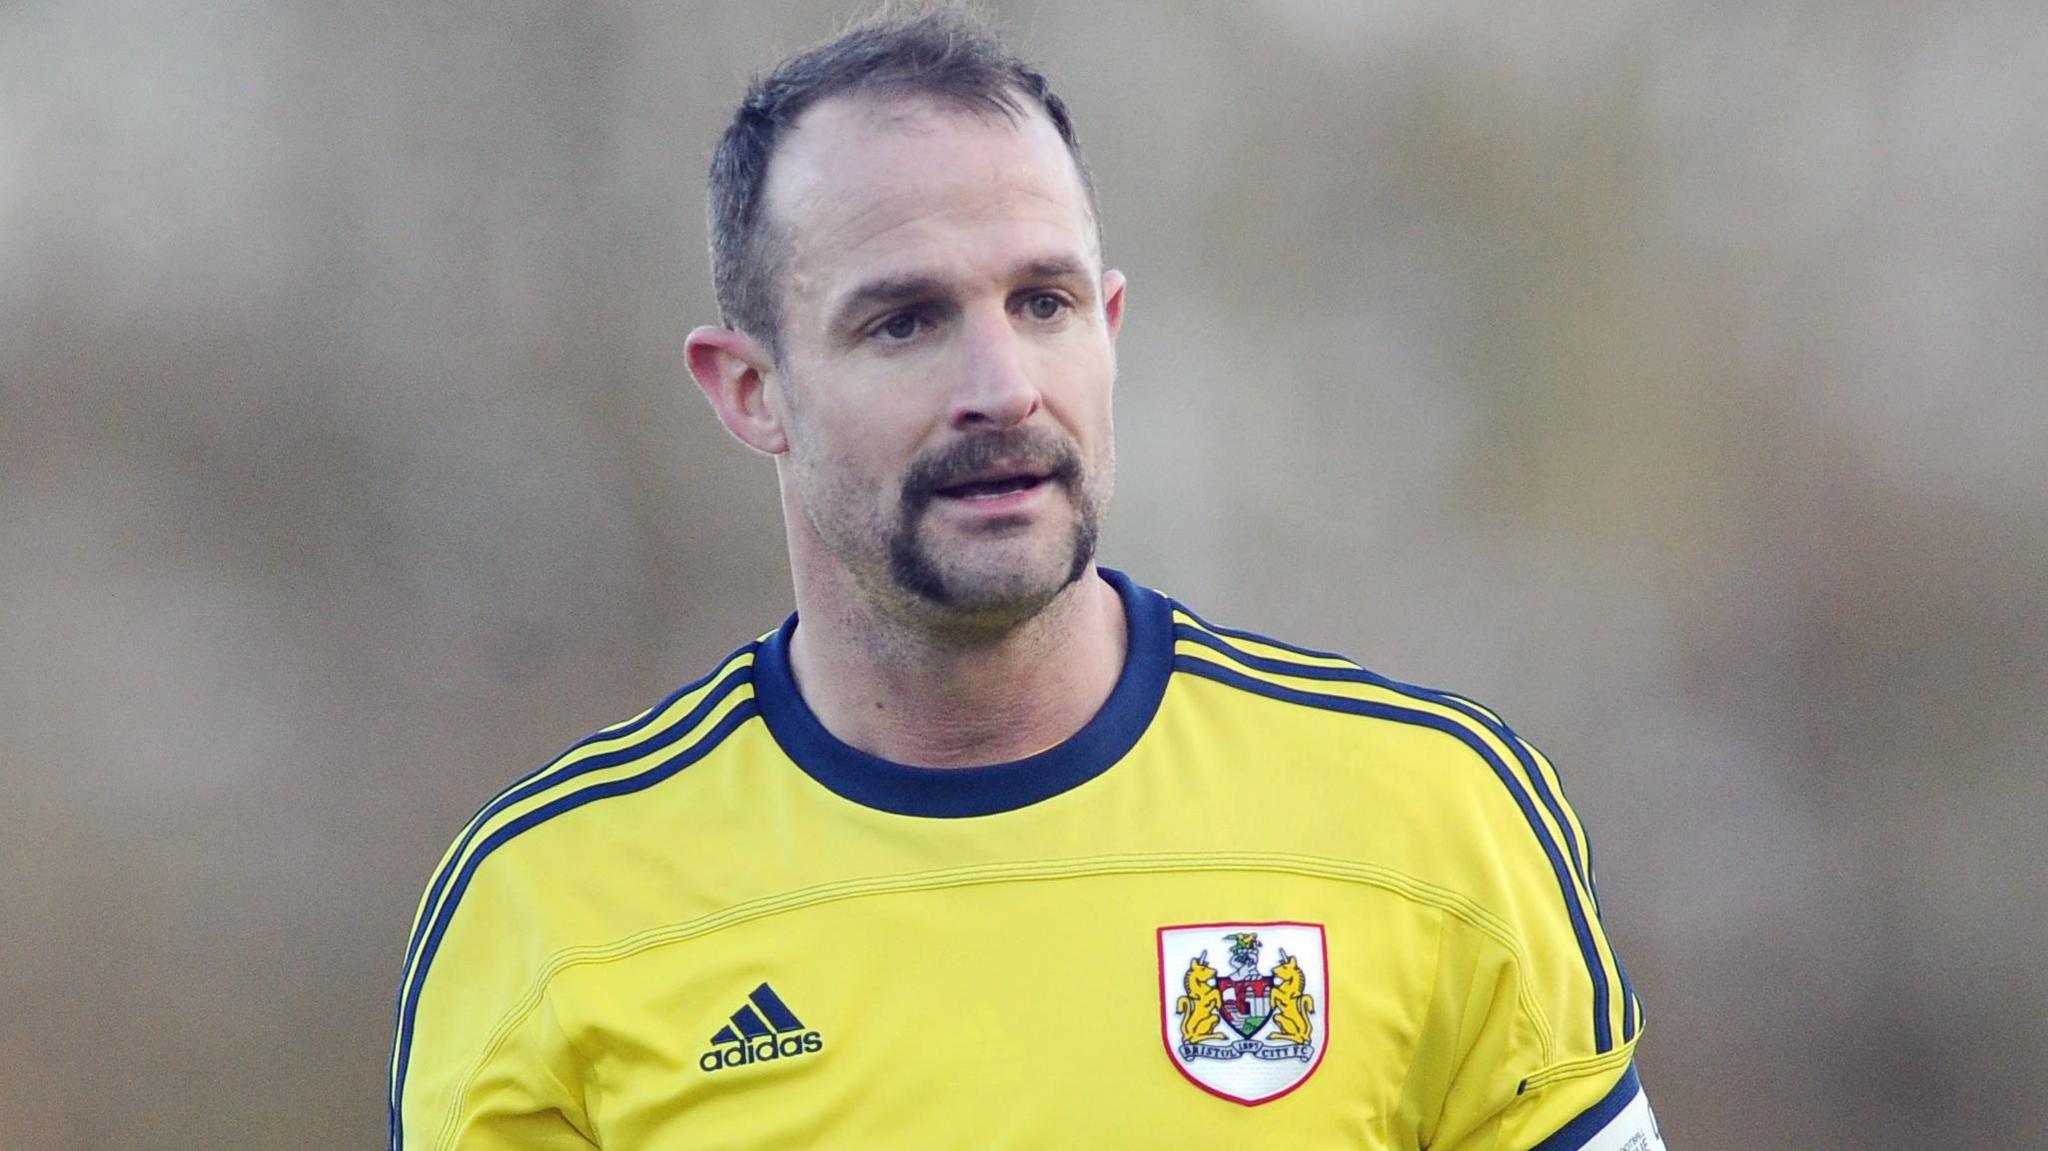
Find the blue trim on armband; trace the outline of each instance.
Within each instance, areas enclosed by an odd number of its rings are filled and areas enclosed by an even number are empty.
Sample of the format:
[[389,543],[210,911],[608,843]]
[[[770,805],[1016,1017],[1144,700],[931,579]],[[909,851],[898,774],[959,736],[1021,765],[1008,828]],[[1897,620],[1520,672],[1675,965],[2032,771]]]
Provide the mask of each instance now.
[[1601,1132],[1643,1092],[1635,1069],[1632,1063],[1621,1079],[1605,1097],[1569,1122],[1561,1129],[1535,1147],[1531,1151],[1576,1151]]

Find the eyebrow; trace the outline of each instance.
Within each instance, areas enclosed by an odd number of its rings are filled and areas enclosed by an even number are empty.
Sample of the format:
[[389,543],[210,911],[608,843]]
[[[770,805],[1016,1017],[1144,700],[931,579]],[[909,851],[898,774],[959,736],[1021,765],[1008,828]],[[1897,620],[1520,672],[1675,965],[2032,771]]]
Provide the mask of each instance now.
[[911,274],[874,280],[857,287],[835,310],[829,325],[832,330],[843,330],[853,325],[859,317],[874,311],[884,310],[933,297],[942,293],[944,287],[937,278],[922,274]]
[[1029,262],[1021,270],[1025,278],[1038,279],[1055,279],[1084,276],[1088,269],[1081,261],[1067,257],[1049,257]]
[[[865,314],[944,296],[948,290],[945,282],[936,277],[921,273],[879,278],[857,287],[835,309],[829,324],[831,330],[844,330]],[[1037,258],[1022,264],[1011,273],[1013,279],[1050,280],[1082,278],[1087,274],[1087,265],[1076,259],[1063,256]]]

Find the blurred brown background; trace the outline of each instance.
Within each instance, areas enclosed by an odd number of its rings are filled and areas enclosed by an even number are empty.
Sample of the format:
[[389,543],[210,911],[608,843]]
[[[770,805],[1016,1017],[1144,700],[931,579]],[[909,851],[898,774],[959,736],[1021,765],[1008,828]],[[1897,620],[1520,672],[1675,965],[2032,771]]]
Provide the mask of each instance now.
[[[2048,836],[2048,115],[2048,24],[2038,3],[1852,4],[1016,3],[1001,16],[1073,104],[1104,194],[1110,258],[1133,279],[1119,399],[1123,476],[1104,557],[1221,620],[1346,650],[1377,669],[1488,700],[1556,758],[1597,837],[1605,911],[1650,1013],[1641,1063],[1674,1148],[2048,1148]],[[447,840],[485,797],[593,727],[632,715],[789,607],[771,467],[726,440],[681,370],[682,334],[713,315],[703,252],[701,171],[745,75],[838,27],[852,5],[21,0],[0,6],[0,1136],[6,1148],[377,1147],[393,990],[414,900]]]

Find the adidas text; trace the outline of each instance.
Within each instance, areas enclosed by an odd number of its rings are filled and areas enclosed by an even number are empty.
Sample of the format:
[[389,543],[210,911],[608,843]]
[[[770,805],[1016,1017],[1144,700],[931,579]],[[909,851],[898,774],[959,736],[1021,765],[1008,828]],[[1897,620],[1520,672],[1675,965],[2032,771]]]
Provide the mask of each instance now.
[[706,1051],[700,1058],[700,1068],[709,1072],[817,1052],[824,1046],[820,1032],[810,1030],[802,1033],[763,1037]]

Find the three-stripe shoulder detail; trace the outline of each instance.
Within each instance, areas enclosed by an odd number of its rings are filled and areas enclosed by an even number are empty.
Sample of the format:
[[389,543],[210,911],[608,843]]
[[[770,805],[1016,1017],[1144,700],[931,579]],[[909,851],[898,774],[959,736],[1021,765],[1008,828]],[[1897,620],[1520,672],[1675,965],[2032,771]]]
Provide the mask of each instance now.
[[598,731],[493,797],[470,820],[437,867],[419,907],[407,945],[396,1012],[389,1084],[390,1151],[401,1151],[403,1138],[400,1110],[419,997],[433,959],[472,877],[486,857],[520,834],[556,816],[601,799],[646,790],[703,758],[758,712],[750,679],[758,640],[733,652],[710,674],[677,690],[659,705],[630,720]]
[[[1388,679],[1340,655],[1295,646],[1247,632],[1216,627],[1178,605],[1176,609],[1188,622],[1176,626],[1176,639],[1188,639],[1222,653],[1252,669],[1301,679],[1361,683],[1455,712],[1509,750],[1534,792],[1561,832],[1572,869],[1598,910],[1590,854],[1582,824],[1561,797],[1562,791],[1553,766],[1541,753],[1507,726],[1495,713],[1461,695]],[[1259,656],[1259,647],[1278,655]]]
[[[1598,906],[1592,883],[1590,846],[1548,760],[1506,726],[1497,715],[1461,696],[1387,679],[1336,653],[1301,647],[1252,633],[1214,626],[1176,603],[1176,670],[1290,703],[1432,728],[1460,740],[1486,764],[1517,805],[1551,865],[1593,987],[1593,1035],[1599,1052],[1613,1049],[1617,1021],[1623,1043],[1633,1039],[1640,1026],[1640,1011],[1618,959],[1598,936]],[[1619,990],[1620,1020],[1613,1019],[1609,964]]]

